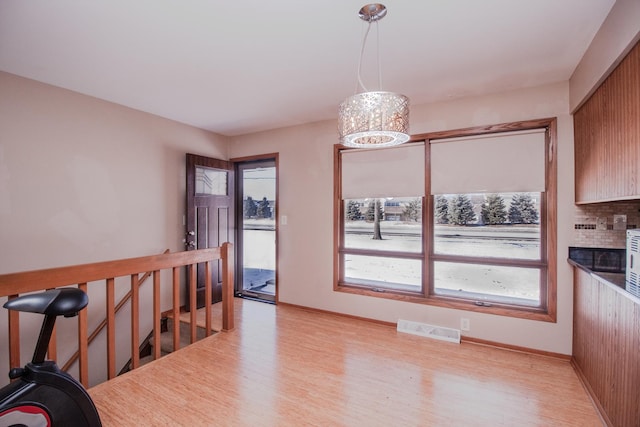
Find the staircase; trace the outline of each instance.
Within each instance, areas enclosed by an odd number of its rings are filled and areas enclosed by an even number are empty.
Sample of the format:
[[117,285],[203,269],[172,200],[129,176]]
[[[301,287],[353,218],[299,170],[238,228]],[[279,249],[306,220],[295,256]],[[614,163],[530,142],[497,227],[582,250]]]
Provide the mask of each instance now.
[[[161,350],[161,356],[164,356],[174,351],[173,346],[173,328],[174,318],[162,318],[161,323],[160,346]],[[151,332],[147,338],[140,347],[140,367],[153,361],[153,347],[155,343]],[[191,344],[190,326],[189,322],[180,320],[180,339],[179,348],[183,348]],[[197,326],[196,331],[196,341],[200,340],[206,337],[206,332],[204,327]],[[129,361],[122,369],[119,374],[125,373],[131,370]],[[217,331],[212,330],[211,335],[215,334]]]
[[[173,346],[173,327],[174,319],[170,318],[166,318],[166,330],[164,326],[165,322],[162,322],[163,324],[160,342],[162,356],[168,354],[174,351]],[[180,348],[184,348],[191,343],[190,328],[190,324],[184,321],[180,321],[180,342],[179,344]],[[196,341],[197,341],[206,337],[205,328],[197,326]],[[152,349],[154,344],[152,336],[149,341],[150,349]]]

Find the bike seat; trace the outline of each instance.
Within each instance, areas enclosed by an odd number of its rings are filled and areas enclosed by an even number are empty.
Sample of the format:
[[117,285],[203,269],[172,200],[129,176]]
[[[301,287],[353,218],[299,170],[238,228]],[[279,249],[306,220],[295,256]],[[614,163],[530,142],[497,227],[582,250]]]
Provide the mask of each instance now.
[[33,294],[26,294],[10,300],[5,303],[3,307],[10,310],[43,314],[47,315],[71,317],[74,316],[88,304],[88,297],[84,291],[76,288],[61,288]]

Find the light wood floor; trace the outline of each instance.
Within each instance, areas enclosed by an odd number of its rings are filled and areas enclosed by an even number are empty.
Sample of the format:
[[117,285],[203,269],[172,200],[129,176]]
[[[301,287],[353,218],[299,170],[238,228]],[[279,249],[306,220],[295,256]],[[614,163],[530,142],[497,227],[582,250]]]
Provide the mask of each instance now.
[[399,333],[391,326],[285,306],[277,306],[236,299],[236,330],[212,336],[90,390],[105,426],[303,426],[591,426],[602,426],[601,421],[568,361],[509,351],[469,343],[455,344]]

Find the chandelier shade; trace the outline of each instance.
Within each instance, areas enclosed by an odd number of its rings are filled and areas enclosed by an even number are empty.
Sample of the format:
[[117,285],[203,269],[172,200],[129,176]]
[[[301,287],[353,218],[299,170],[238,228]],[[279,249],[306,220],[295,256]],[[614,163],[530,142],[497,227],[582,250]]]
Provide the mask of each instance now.
[[362,88],[362,92],[349,97],[340,104],[338,114],[338,127],[340,142],[346,146],[360,148],[386,147],[401,144],[409,140],[409,99],[405,96],[397,93],[382,91],[382,84],[379,49],[377,45],[378,57],[378,77],[380,89],[376,91],[368,91],[364,86],[360,75],[362,60],[368,34],[372,23],[376,23],[386,15],[387,11],[384,5],[375,3],[363,6],[359,12],[359,16],[362,20],[367,21],[369,25],[363,38],[358,67],[358,85]]
[[409,100],[406,96],[391,92],[375,91],[359,93],[348,98],[340,104],[338,124],[341,143],[346,146],[353,147],[384,147],[402,144],[409,140]]

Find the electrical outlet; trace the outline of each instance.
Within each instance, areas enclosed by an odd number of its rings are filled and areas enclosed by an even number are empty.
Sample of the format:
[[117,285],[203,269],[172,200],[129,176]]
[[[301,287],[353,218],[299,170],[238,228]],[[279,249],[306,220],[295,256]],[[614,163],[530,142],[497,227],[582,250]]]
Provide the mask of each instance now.
[[470,320],[467,318],[461,318],[460,325],[460,329],[464,331],[469,331],[470,329]]

